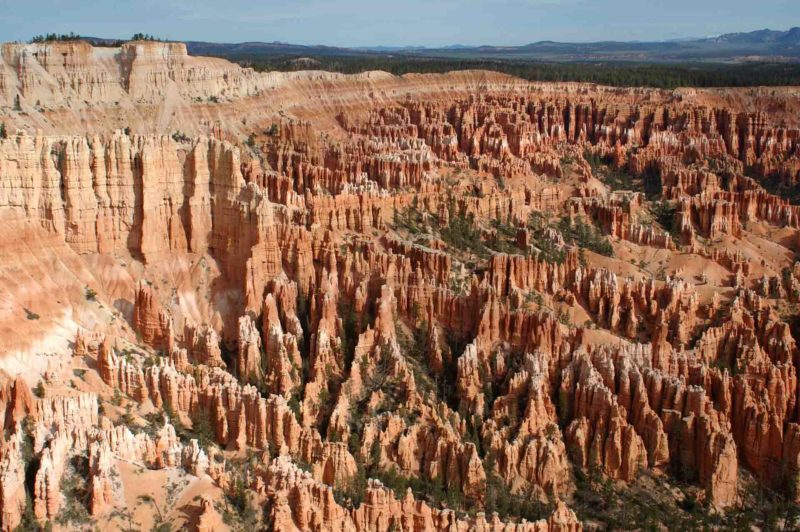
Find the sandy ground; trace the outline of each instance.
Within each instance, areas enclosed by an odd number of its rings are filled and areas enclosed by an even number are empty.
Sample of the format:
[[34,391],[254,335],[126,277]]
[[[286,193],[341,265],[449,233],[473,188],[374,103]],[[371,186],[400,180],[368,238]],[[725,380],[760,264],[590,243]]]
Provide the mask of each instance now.
[[172,524],[172,530],[186,529],[195,523],[200,513],[199,495],[209,494],[213,500],[220,500],[222,496],[221,490],[213,485],[213,481],[207,475],[200,478],[186,474],[178,469],[150,470],[135,464],[119,460],[118,464],[122,485],[123,500],[117,512],[110,512],[98,518],[98,526],[103,530],[123,530],[130,524],[141,530],[152,530],[159,520]]

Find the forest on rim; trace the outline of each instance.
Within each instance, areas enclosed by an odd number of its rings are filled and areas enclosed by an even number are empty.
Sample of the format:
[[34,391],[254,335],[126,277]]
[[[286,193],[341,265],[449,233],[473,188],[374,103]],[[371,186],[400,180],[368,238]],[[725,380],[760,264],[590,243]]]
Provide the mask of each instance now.
[[730,64],[710,63],[696,63],[674,64],[604,62],[598,63],[550,63],[520,60],[431,58],[399,55],[309,56],[273,56],[240,54],[230,55],[219,54],[220,56],[259,71],[291,71],[315,69],[349,74],[375,70],[386,71],[396,75],[411,73],[440,73],[457,70],[477,69],[498,71],[532,81],[559,82],[587,82],[613,86],[638,86],[669,89],[688,86],[697,87],[731,87],[800,85],[800,64],[759,62]]

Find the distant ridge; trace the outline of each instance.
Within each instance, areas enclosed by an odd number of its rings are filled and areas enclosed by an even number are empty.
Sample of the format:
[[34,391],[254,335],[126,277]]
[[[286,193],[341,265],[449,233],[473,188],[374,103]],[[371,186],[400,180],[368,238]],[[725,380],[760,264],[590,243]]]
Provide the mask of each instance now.
[[[190,54],[220,56],[234,59],[246,56],[252,58],[262,57],[323,56],[379,56],[392,55],[468,59],[534,60],[564,62],[616,61],[621,62],[722,62],[767,61],[800,62],[800,27],[793,27],[785,31],[765,29],[741,33],[729,33],[713,37],[673,39],[662,41],[605,41],[581,43],[571,43],[546,40],[517,46],[500,46],[488,45],[472,46],[457,44],[442,47],[402,46],[340,47],[320,45],[302,45],[275,41],[271,42],[219,43],[199,41],[185,41]],[[106,46],[120,42],[114,39],[86,37],[93,44]]]

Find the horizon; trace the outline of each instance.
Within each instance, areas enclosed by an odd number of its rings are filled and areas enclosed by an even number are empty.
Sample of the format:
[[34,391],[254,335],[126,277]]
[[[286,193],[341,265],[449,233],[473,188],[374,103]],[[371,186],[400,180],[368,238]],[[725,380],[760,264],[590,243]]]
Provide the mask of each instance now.
[[[392,48],[416,47],[437,48],[452,46],[518,46],[545,41],[565,43],[620,42],[657,42],[687,39],[702,39],[730,33],[745,33],[767,29],[785,31],[800,24],[800,1],[770,0],[755,4],[738,0],[725,2],[714,0],[702,3],[677,0],[667,7],[654,1],[610,0],[595,3],[588,0],[505,0],[498,3],[485,0],[428,3],[414,0],[403,5],[377,6],[362,0],[345,0],[334,7],[318,0],[262,2],[261,8],[239,0],[232,0],[219,8],[208,0],[191,3],[184,0],[145,0],[137,4],[118,4],[109,0],[70,2],[63,0],[45,0],[32,5],[14,6],[7,0],[1,0],[5,9],[0,19],[0,30],[7,41],[27,41],[36,35],[54,33],[113,39],[125,39],[136,33],[146,33],[165,40],[219,43],[277,42],[308,46],[325,46],[345,48],[385,47]],[[689,7],[694,16],[684,21],[686,11],[681,6]]]
[[[277,40],[268,41],[264,40],[219,41],[188,39],[168,39],[145,32],[139,32],[147,36],[163,42],[189,43],[230,44],[238,45],[245,44],[265,44],[288,45],[308,47],[326,47],[358,50],[359,49],[410,49],[414,48],[427,49],[466,47],[476,48],[481,47],[513,47],[550,42],[562,44],[626,43],[660,43],[674,41],[688,41],[718,38],[725,35],[754,33],[763,31],[786,32],[796,29],[800,29],[800,26],[792,26],[784,28],[759,28],[738,32],[729,32],[700,36],[688,36],[669,39],[616,40],[610,39],[599,41],[561,41],[550,39],[526,42],[516,45],[499,45],[492,43],[471,44],[459,43],[452,43],[435,46],[421,45],[403,45],[381,44],[357,46],[333,45],[318,43],[305,43]],[[80,38],[101,41],[121,41],[134,40],[129,36],[82,35],[74,32],[76,38]],[[37,37],[45,35],[40,34],[31,37]]]

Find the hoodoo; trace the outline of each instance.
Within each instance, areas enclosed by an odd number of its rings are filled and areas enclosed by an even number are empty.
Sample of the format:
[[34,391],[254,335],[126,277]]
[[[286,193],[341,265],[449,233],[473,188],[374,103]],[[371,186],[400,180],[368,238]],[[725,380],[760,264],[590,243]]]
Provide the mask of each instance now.
[[760,493],[780,493],[790,505],[800,502],[800,417],[798,332],[800,209],[785,193],[800,183],[800,96],[794,87],[666,90],[569,83],[536,83],[494,72],[473,70],[436,74],[258,72],[221,59],[189,55],[184,44],[140,40],[109,48],[75,40],[3,45],[0,63],[0,324],[0,530],[22,527],[178,529],[574,531],[609,526],[621,528],[735,526]]

